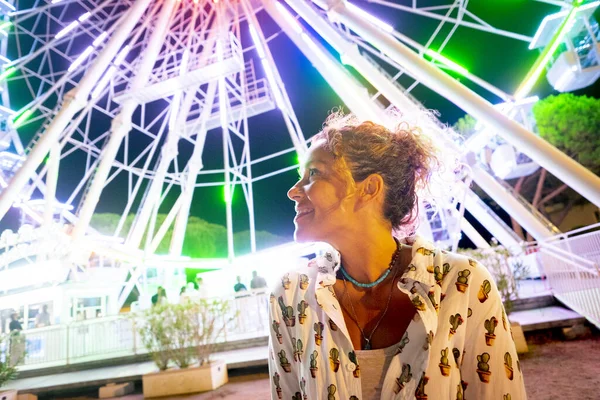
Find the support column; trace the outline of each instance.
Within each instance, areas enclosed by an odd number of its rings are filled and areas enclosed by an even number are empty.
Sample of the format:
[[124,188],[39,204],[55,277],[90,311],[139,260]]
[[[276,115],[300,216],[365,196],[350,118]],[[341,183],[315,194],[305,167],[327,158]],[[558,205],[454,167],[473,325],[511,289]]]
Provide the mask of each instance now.
[[200,117],[201,119],[200,126],[196,137],[196,141],[192,155],[188,163],[188,169],[184,184],[182,186],[182,192],[180,196],[182,201],[180,209],[175,222],[169,252],[172,255],[181,255],[189,214],[190,208],[194,193],[196,180],[198,172],[203,168],[202,158],[206,136],[206,122],[210,115],[214,101],[217,87],[216,82],[211,82],[208,88],[204,108]]
[[496,128],[503,138],[526,154],[533,160],[581,194],[593,203],[600,207],[600,178],[544,140],[498,111],[487,101],[469,89],[422,58],[392,36],[382,31],[353,10],[345,6],[345,2],[340,0],[327,0],[331,15],[404,67],[410,74],[416,77],[424,84],[448,99],[476,118]]
[[45,207],[44,214],[44,224],[48,229],[53,223],[53,219],[56,203],[57,205],[56,193],[60,162],[60,147],[58,142],[52,146],[48,163],[48,169],[46,177]]
[[[114,160],[124,137],[131,129],[131,120],[133,113],[139,104],[135,98],[129,98],[123,104],[121,110],[112,122],[110,136],[102,154],[101,159],[79,215],[79,219],[74,228],[72,234],[74,240],[81,238],[85,233],[98,202]],[[143,59],[139,66],[130,90],[135,91],[144,87],[147,83],[157,57],[160,51],[169,26],[170,19],[177,2],[173,0],[165,0],[148,43],[147,47],[142,55]]]
[[76,113],[83,108],[93,87],[98,81],[129,35],[141,18],[151,0],[137,0],[132,6],[129,11],[122,16],[116,30],[108,42],[77,86],[66,94],[63,105],[47,129],[45,133],[41,135],[37,143],[31,150],[21,167],[13,177],[8,186],[0,194],[0,220],[4,216],[45,157],[51,148],[59,139],[66,126],[71,122]]
[[276,2],[272,0],[262,0],[262,3],[268,13],[307,58],[328,83],[333,90],[341,97],[348,108],[359,118],[363,120],[382,121],[384,114],[382,110],[370,100],[367,90],[357,84],[345,69],[321,45],[316,42],[298,25],[294,25],[276,6]]

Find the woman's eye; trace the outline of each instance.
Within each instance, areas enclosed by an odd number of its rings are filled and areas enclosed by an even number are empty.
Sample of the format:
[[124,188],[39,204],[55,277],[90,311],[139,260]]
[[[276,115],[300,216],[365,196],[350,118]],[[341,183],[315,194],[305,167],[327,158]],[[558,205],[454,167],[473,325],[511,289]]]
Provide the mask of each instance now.
[[309,173],[309,177],[311,177],[319,174],[319,171],[316,169],[312,168],[308,171]]

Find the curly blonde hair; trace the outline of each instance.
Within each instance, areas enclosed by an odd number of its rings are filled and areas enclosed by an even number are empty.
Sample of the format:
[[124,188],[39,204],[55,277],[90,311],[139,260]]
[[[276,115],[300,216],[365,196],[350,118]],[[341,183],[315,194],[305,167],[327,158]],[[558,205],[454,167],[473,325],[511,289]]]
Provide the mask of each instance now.
[[427,191],[432,174],[442,169],[442,165],[438,156],[439,150],[433,143],[430,137],[422,133],[420,129],[402,121],[394,130],[370,121],[361,122],[352,114],[345,115],[340,111],[333,111],[326,120],[321,131],[312,138],[312,145],[317,141],[324,141],[324,148],[336,158],[336,168],[349,174],[350,185],[362,181],[372,174],[379,174],[383,179],[386,188],[383,213],[385,218],[390,221],[394,230],[414,224],[418,214],[418,201],[420,193]]

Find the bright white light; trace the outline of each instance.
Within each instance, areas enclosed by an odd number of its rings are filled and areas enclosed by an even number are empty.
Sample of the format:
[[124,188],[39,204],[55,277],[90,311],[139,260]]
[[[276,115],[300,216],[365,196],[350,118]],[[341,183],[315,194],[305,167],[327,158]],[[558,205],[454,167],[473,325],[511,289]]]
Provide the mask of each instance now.
[[55,39],[59,39],[63,37],[74,29],[79,25],[79,22],[77,21],[72,21],[68,26],[64,28],[56,34]]
[[130,50],[130,46],[128,45],[126,46],[125,46],[117,56],[115,59],[114,63],[117,67],[118,66],[122,63],[129,52]]
[[347,8],[356,13],[360,15],[367,20],[377,27],[389,33],[394,33],[394,28],[390,25],[384,22],[363,10],[356,6],[346,1]]
[[253,25],[249,23],[249,28],[250,34],[252,38],[259,56],[261,59],[265,58],[265,53],[257,33]]
[[87,12],[83,14],[77,19],[81,22],[84,22],[86,20],[91,16],[90,12]]
[[273,92],[277,106],[281,109],[285,109],[284,106],[284,102],[280,91],[278,86],[276,82],[275,76],[267,60],[263,58],[261,61],[263,66],[263,68]]
[[280,13],[288,22],[292,27],[298,34],[302,33],[302,28],[296,19],[288,11],[281,3],[277,2],[274,4]]
[[111,66],[104,75],[98,83],[97,85],[91,94],[91,99],[96,99],[104,89],[116,71],[116,67],[115,66]]
[[93,45],[94,47],[98,47],[98,45],[104,41],[108,35],[107,32],[104,32],[93,41]]
[[91,54],[93,50],[93,46],[88,46],[80,55],[71,65],[68,69],[68,72],[71,72],[80,66],[85,59]]
[[574,65],[571,67],[571,71],[575,72],[578,71],[578,66],[576,65]]
[[56,4],[62,1],[63,0],[52,0],[51,3],[52,4]]

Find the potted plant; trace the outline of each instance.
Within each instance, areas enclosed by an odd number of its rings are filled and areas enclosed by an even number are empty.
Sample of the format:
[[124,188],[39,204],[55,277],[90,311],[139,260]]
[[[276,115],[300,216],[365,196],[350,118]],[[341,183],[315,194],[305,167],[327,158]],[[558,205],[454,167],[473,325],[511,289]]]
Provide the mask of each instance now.
[[226,363],[222,360],[211,360],[210,357],[214,349],[215,341],[233,319],[222,317],[229,312],[229,302],[220,300],[208,301],[204,299],[195,299],[179,304],[157,304],[136,317],[136,325],[142,341],[158,368],[158,372],[143,375],[143,389],[144,397],[158,397],[194,393],[213,390],[228,382]]
[[17,400],[17,390],[3,390],[2,387],[9,381],[16,379],[18,372],[16,366],[21,362],[24,355],[23,347],[24,343],[24,339],[18,331],[10,334],[0,334],[0,398],[8,400]]

